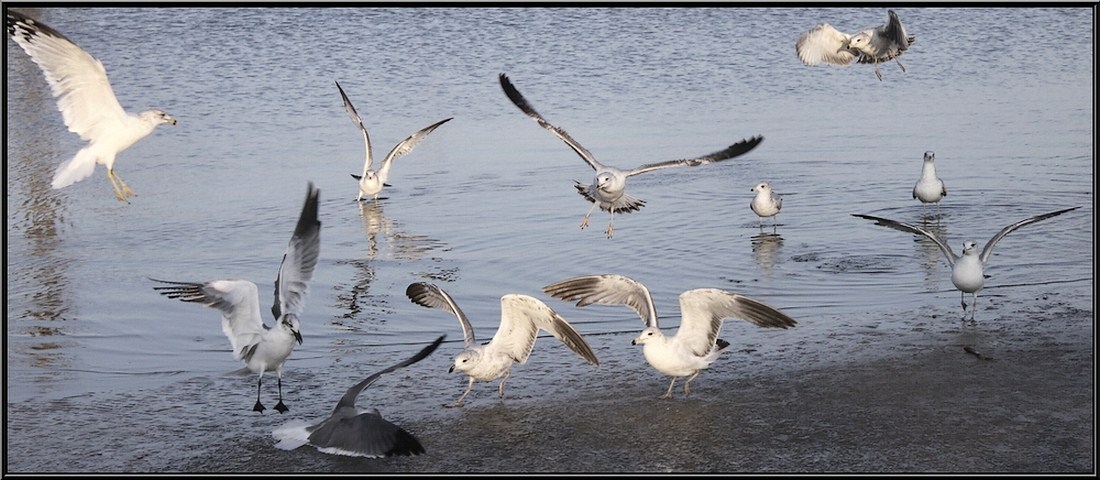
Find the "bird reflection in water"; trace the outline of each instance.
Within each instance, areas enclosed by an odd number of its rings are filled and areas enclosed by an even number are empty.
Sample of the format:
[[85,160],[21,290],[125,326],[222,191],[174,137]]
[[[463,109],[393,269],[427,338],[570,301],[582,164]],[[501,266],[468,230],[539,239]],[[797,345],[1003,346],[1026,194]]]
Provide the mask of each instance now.
[[783,244],[783,239],[781,235],[774,233],[762,233],[751,237],[751,241],[754,259],[761,272],[770,276],[774,267],[777,254]]
[[[921,265],[924,271],[924,279],[923,283],[926,291],[936,291],[942,278],[940,262],[946,262],[940,249],[934,241],[922,235],[915,235],[914,240],[917,245],[921,260]],[[942,240],[946,238],[946,230],[941,224],[938,210],[935,214],[922,214],[918,225]]]

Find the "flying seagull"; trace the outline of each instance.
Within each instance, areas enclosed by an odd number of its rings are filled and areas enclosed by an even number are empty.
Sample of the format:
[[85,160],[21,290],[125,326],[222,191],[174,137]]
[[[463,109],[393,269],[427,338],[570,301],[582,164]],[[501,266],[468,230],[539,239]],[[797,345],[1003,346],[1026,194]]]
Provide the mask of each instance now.
[[978,293],[984,286],[984,269],[995,245],[1008,234],[1021,227],[1075,210],[1081,207],[1073,207],[1035,216],[1013,223],[1003,228],[986,243],[979,255],[975,241],[964,241],[962,257],[957,255],[938,237],[927,230],[910,224],[869,215],[853,214],[853,216],[875,221],[875,224],[914,234],[923,235],[936,243],[943,252],[952,270],[951,281],[960,292],[964,315],[966,310],[965,293],[971,293],[973,298],[971,309],[971,319],[974,318]]
[[427,357],[444,341],[445,335],[440,337],[412,357],[371,375],[348,389],[338,402],[331,415],[326,419],[312,425],[292,424],[273,430],[273,437],[278,441],[274,447],[285,450],[292,450],[307,444],[313,446],[323,453],[374,458],[397,456],[410,456],[425,453],[425,449],[414,435],[383,418],[376,408],[360,409],[355,406],[358,395],[385,374],[413,364]]
[[654,303],[649,291],[643,284],[623,275],[604,274],[574,277],[542,288],[547,294],[565,301],[577,301],[576,305],[581,307],[595,303],[609,305],[625,305],[637,312],[646,326],[631,344],[643,346],[643,353],[649,364],[662,373],[673,377],[668,389],[660,398],[670,398],[677,379],[688,376],[684,384],[684,396],[690,395],[689,384],[731,344],[718,336],[725,318],[741,319],[760,327],[789,329],[798,323],[779,310],[744,295],[713,288],[703,288],[684,291],[679,298],[682,321],[674,336],[666,336],[660,328]]
[[282,400],[281,377],[284,364],[294,347],[294,341],[301,345],[300,320],[310,281],[319,257],[320,245],[318,211],[319,191],[311,182],[308,186],[307,196],[298,221],[283,258],[275,281],[274,302],[271,309],[275,322],[273,327],[266,326],[261,317],[257,286],[252,281],[232,279],[203,282],[181,282],[150,279],[170,286],[152,287],[166,297],[219,309],[222,315],[222,330],[231,343],[234,358],[245,363],[245,367],[233,373],[240,374],[257,373],[257,397],[253,410],[261,413],[266,409],[260,401],[260,388],[265,371],[275,370],[278,380],[279,401],[274,408],[281,413],[288,410]]
[[610,214],[611,218],[605,234],[612,239],[614,216],[616,212],[628,213],[638,210],[644,205],[645,201],[625,193],[626,183],[628,177],[656,170],[674,167],[687,166],[691,167],[734,158],[752,150],[764,139],[760,135],[734,144],[723,150],[699,157],[646,164],[635,168],[626,170],[602,164],[595,159],[590,152],[573,139],[563,129],[553,126],[536,111],[512,84],[506,75],[501,72],[499,79],[504,92],[517,107],[540,125],[562,140],[576,152],[597,173],[591,185],[575,181],[577,192],[593,204],[581,223],[580,228],[586,228],[591,214],[597,206]]
[[843,33],[827,23],[821,23],[801,35],[796,43],[796,52],[800,60],[807,65],[816,65],[820,63],[827,63],[839,65],[848,65],[854,60],[858,62],[875,64],[874,72],[881,82],[882,76],[878,64],[894,59],[904,73],[905,67],[898,58],[915,42],[915,36],[908,35],[898,16],[893,10],[889,10],[887,23],[878,27],[866,29],[854,34]]
[[491,341],[483,345],[478,344],[472,327],[468,319],[449,294],[434,284],[418,282],[409,285],[406,294],[416,304],[445,311],[455,315],[459,321],[464,335],[464,350],[455,357],[449,372],[460,371],[469,377],[467,388],[451,407],[460,407],[476,381],[486,382],[500,379],[499,398],[504,399],[504,382],[509,378],[512,365],[516,363],[524,364],[532,352],[539,330],[547,331],[588,362],[598,366],[599,362],[584,338],[563,318],[540,300],[526,295],[508,294],[501,297],[501,320],[499,328]]
[[369,136],[361,118],[348,97],[338,82],[335,82],[342,97],[345,109],[349,117],[362,133],[365,146],[365,158],[362,175],[351,174],[352,177],[358,181],[359,191],[356,201],[361,201],[365,195],[377,200],[381,191],[386,184],[391,166],[394,160],[411,152],[413,148],[438,127],[454,117],[442,120],[422,129],[411,135],[393,148],[385,158],[377,170],[372,170],[373,160],[372,151]]
[[56,169],[51,185],[54,189],[64,188],[93,174],[96,164],[104,165],[117,199],[129,203],[128,197],[136,195],[114,171],[113,166],[118,154],[152,133],[159,124],[174,124],[178,121],[160,109],[147,110],[135,115],[125,111],[118,101],[109,82],[103,64],[58,31],[17,11],[5,9],[6,27],[13,40],[38,64],[50,86],[67,127],[88,143],[72,158],[64,162]]

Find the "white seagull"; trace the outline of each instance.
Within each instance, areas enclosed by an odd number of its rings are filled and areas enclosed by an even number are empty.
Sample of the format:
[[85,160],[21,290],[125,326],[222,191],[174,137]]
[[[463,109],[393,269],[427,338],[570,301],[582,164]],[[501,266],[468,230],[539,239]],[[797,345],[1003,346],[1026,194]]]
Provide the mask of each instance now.
[[898,58],[915,42],[915,36],[908,35],[898,16],[893,10],[889,10],[887,23],[879,27],[866,29],[854,34],[841,32],[827,23],[821,23],[801,35],[796,44],[796,52],[800,60],[807,65],[816,65],[820,63],[827,63],[839,65],[848,65],[854,60],[858,62],[875,64],[875,73],[880,82],[883,78],[877,64],[894,59],[904,73],[905,67]]
[[456,356],[449,372],[459,371],[470,377],[467,388],[451,407],[460,407],[476,381],[488,382],[500,378],[499,398],[504,399],[504,382],[509,378],[512,365],[516,363],[525,364],[532,351],[540,328],[548,332],[591,364],[598,366],[599,362],[584,338],[563,318],[540,300],[526,295],[508,294],[501,297],[501,323],[491,342],[481,345],[477,344],[473,328],[464,313],[447,293],[436,285],[418,282],[409,285],[406,294],[416,304],[449,312],[458,318],[464,335],[464,350]]
[[506,75],[501,72],[499,79],[504,92],[517,107],[540,125],[562,140],[576,152],[597,173],[591,185],[574,181],[578,193],[593,204],[581,223],[580,228],[586,228],[591,214],[597,206],[610,213],[611,219],[605,232],[608,238],[612,238],[614,217],[615,212],[629,213],[638,210],[644,205],[645,201],[625,193],[627,177],[661,169],[684,166],[696,166],[733,158],[749,152],[763,140],[763,136],[756,136],[736,143],[723,150],[696,158],[675,160],[647,164],[631,169],[625,170],[602,164],[595,159],[590,152],[569,136],[567,132],[550,124],[535,110],[512,84]]
[[689,383],[712,363],[730,343],[718,337],[724,318],[742,319],[759,327],[788,329],[795,326],[797,322],[779,310],[744,295],[713,288],[701,288],[683,292],[679,297],[682,319],[678,331],[672,336],[664,335],[658,323],[658,316],[649,290],[641,283],[622,275],[604,274],[575,277],[546,286],[543,290],[553,297],[568,301],[577,301],[576,305],[582,307],[593,303],[628,306],[638,313],[646,326],[632,344],[643,345],[643,353],[649,364],[662,373],[673,377],[668,389],[660,398],[670,398],[675,381],[681,377],[690,376],[684,383],[684,395],[689,396]]
[[958,256],[941,240],[935,235],[927,230],[910,224],[869,215],[851,214],[857,217],[875,221],[875,224],[906,232],[923,235],[936,243],[943,252],[952,270],[951,281],[960,292],[962,306],[966,311],[965,294],[970,292],[974,298],[971,307],[971,320],[975,315],[977,294],[984,286],[984,269],[996,243],[1013,231],[1024,226],[1078,209],[1079,207],[1073,207],[1035,216],[1013,223],[1003,228],[986,243],[979,255],[975,241],[964,241],[962,256]]
[[104,165],[117,199],[129,203],[128,197],[136,195],[112,169],[117,155],[150,134],[161,124],[177,124],[176,120],[160,109],[147,110],[136,115],[123,110],[112,89],[102,63],[57,31],[44,24],[13,10],[5,9],[6,27],[13,40],[38,64],[50,86],[67,127],[88,143],[72,158],[64,162],[56,169],[51,185],[54,189],[64,188],[93,174],[96,164]]
[[780,211],[782,206],[782,197],[773,191],[770,182],[762,182],[749,190],[757,194],[750,203],[750,209],[759,216],[761,230],[763,227],[763,219],[766,217],[773,217],[773,230],[777,223],[777,215]]
[[426,451],[416,437],[402,428],[384,419],[376,408],[360,409],[355,406],[357,396],[385,374],[420,361],[432,353],[444,341],[445,335],[440,337],[412,357],[371,375],[348,389],[338,402],[331,415],[323,421],[310,425],[295,423],[276,429],[272,433],[277,442],[275,447],[284,450],[292,450],[307,444],[313,446],[323,453],[372,458],[419,455]]
[[365,160],[363,170],[361,175],[350,174],[358,181],[359,191],[356,201],[361,201],[364,196],[369,196],[377,200],[380,193],[384,186],[389,186],[387,183],[389,171],[394,160],[411,152],[413,148],[438,127],[454,117],[442,120],[422,129],[411,135],[394,147],[385,158],[377,170],[372,170],[373,158],[369,135],[359,115],[337,80],[336,85],[342,97],[345,109],[349,117],[362,133],[365,146]]
[[922,168],[920,177],[913,189],[912,195],[914,199],[918,199],[924,204],[931,203],[935,203],[937,208],[937,213],[939,210],[939,202],[948,194],[944,183],[937,175],[934,161],[935,159],[934,152],[927,150],[924,154]]
[[153,288],[169,298],[198,303],[221,310],[222,316],[222,331],[229,339],[235,359],[243,361],[246,367],[232,373],[243,374],[250,372],[257,374],[257,397],[253,410],[262,413],[265,408],[260,401],[260,388],[264,372],[274,369],[278,378],[279,402],[274,408],[281,413],[288,410],[282,400],[281,377],[284,364],[294,347],[294,341],[301,345],[300,320],[308,287],[319,257],[320,245],[318,210],[319,190],[309,183],[307,195],[302,211],[281,263],[275,283],[274,300],[271,310],[276,322],[272,328],[265,325],[261,317],[257,286],[251,281],[233,279],[209,281],[204,283],[152,280],[173,285]]

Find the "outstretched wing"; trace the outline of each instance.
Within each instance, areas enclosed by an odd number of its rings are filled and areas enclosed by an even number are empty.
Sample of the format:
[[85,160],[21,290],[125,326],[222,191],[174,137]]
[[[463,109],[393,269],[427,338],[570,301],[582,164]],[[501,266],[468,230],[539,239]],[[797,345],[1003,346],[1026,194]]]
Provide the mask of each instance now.
[[355,402],[357,397],[363,390],[371,385],[383,375],[398,369],[403,368],[418,362],[434,352],[446,337],[446,335],[442,335],[433,342],[425,347],[412,357],[389,367],[371,375],[364,380],[349,388],[338,402],[333,412],[333,416],[337,414],[343,409],[355,410]]
[[382,163],[378,171],[378,175],[384,180],[388,178],[388,172],[391,166],[392,161],[411,152],[415,146],[419,144],[429,134],[441,125],[451,120],[452,117],[437,122],[414,133],[398,144],[391,150]]
[[599,365],[596,356],[582,336],[562,317],[540,300],[526,295],[508,294],[501,297],[501,323],[491,342],[486,346],[486,350],[493,350],[504,353],[519,363],[525,363],[534,345],[539,329],[545,330],[565,344],[570,349],[592,364]]
[[987,242],[980,255],[980,260],[984,266],[991,253],[994,245],[1009,233],[1023,226],[1027,225],[1056,216],[1081,208],[1078,206],[1035,216],[1014,223],[1005,227]]
[[366,176],[371,167],[373,159],[369,135],[360,116],[357,112],[350,100],[338,82],[336,81],[336,85],[341,95],[345,109],[350,119],[359,129],[363,135],[365,146],[365,159],[362,176]]
[[875,221],[875,224],[906,232],[923,235],[933,241],[943,252],[947,259],[951,267],[954,267],[958,257],[945,243],[930,232],[919,227],[901,222],[873,216],[860,214],[852,214],[853,216]]
[[591,153],[572,138],[567,132],[560,128],[553,126],[540,115],[528,102],[512,84],[505,74],[501,73],[499,76],[500,83],[505,93],[508,97],[517,107],[541,126],[549,131],[562,140],[568,145],[596,171],[604,167],[596,160],[595,160]]
[[691,167],[734,158],[750,151],[758,145],[763,140],[763,136],[755,136],[751,138],[743,140],[732,145],[723,150],[715,152],[695,158],[675,160],[646,164],[625,172],[627,176],[631,176],[655,170],[674,167],[686,166]]
[[284,314],[292,313],[300,316],[308,290],[308,282],[311,278],[319,257],[320,241],[319,235],[321,223],[318,219],[319,190],[309,181],[306,199],[297,224],[282,261],[275,283],[275,292],[272,312],[276,321]]
[[609,305],[626,305],[633,309],[641,318],[647,327],[658,327],[658,319],[653,300],[648,290],[643,284],[625,276],[612,274],[604,274],[575,277],[542,287],[544,292],[556,298],[568,301],[577,301],[576,306],[581,307],[595,303]]
[[796,52],[799,59],[805,65],[816,65],[822,63],[827,63],[839,65],[848,65],[857,57],[846,47],[851,35],[837,30],[828,23],[821,23],[801,35],[796,43]]
[[465,348],[470,348],[476,346],[476,338],[472,327],[468,319],[449,294],[436,285],[422,282],[411,283],[407,288],[406,294],[412,302],[425,307],[439,309],[450,313],[458,319],[463,331]]
[[715,343],[724,319],[733,318],[746,321],[760,327],[788,329],[795,326],[797,322],[782,312],[752,298],[732,292],[711,288],[702,288],[683,292],[680,296],[680,306],[682,317],[681,324],[675,338],[686,346],[697,356],[703,356],[709,353]]
[[261,317],[258,296],[258,289],[254,283],[244,280],[219,280],[202,283],[194,282],[181,282],[149,279],[169,286],[152,287],[159,293],[169,298],[190,302],[199,303],[205,306],[215,308],[222,313],[222,330],[231,343],[234,357],[241,360],[249,348],[259,342],[265,330]]

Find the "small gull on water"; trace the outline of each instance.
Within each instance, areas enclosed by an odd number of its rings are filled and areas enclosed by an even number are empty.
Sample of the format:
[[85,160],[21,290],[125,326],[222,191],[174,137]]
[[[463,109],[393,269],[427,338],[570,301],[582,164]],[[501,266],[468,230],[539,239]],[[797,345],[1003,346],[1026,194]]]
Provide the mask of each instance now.
[[874,73],[881,82],[882,76],[878,64],[894,59],[904,73],[905,67],[898,58],[915,42],[915,36],[908,35],[898,16],[893,10],[889,10],[887,23],[878,27],[866,29],[854,34],[841,32],[827,23],[821,23],[801,35],[796,43],[796,54],[805,65],[816,65],[820,63],[827,63],[839,65],[848,65],[854,60],[860,63],[870,63],[875,65]]
[[965,293],[971,293],[973,297],[971,308],[971,319],[974,318],[978,293],[984,286],[985,277],[984,270],[995,244],[1008,234],[1021,227],[1075,210],[1081,207],[1073,207],[1031,217],[1006,226],[990,239],[979,254],[976,243],[972,241],[964,241],[962,257],[957,255],[940,239],[926,229],[902,222],[864,214],[852,214],[853,216],[875,221],[875,224],[906,232],[923,235],[933,241],[942,251],[952,269],[951,281],[960,292],[962,307],[966,312]]
[[773,231],[777,224],[777,215],[780,211],[782,207],[782,197],[773,191],[770,182],[762,182],[749,190],[757,194],[750,203],[750,209],[759,216],[761,230],[763,227],[763,219],[766,217],[773,217]]
[[473,329],[468,319],[449,294],[434,284],[418,282],[409,285],[406,294],[415,303],[422,306],[446,311],[456,316],[460,323],[464,336],[464,350],[456,356],[449,372],[460,371],[469,377],[467,388],[451,407],[461,407],[464,399],[471,391],[475,381],[487,382],[500,378],[499,398],[504,399],[504,383],[510,376],[511,367],[516,363],[525,364],[532,351],[540,329],[548,332],[591,364],[598,366],[599,362],[584,338],[566,320],[540,300],[526,295],[508,294],[501,297],[501,320],[499,328],[490,342],[478,346]]
[[622,275],[604,274],[574,277],[546,286],[543,290],[551,296],[567,301],[577,301],[576,305],[580,307],[595,303],[609,305],[626,305],[638,313],[647,326],[631,344],[643,346],[643,353],[649,364],[662,373],[673,377],[668,389],[660,398],[670,398],[676,380],[681,377],[690,376],[684,383],[684,396],[690,395],[689,384],[731,344],[718,337],[724,318],[742,319],[759,327],[787,329],[796,326],[797,322],[782,312],[752,298],[732,292],[713,288],[701,288],[683,292],[679,298],[682,319],[677,333],[672,336],[664,335],[659,325],[655,305],[648,289],[641,283]]
[[337,403],[331,415],[324,420],[311,425],[295,422],[276,429],[271,433],[277,441],[275,447],[284,450],[292,450],[308,443],[322,453],[373,458],[420,455],[426,451],[415,436],[384,418],[376,408],[360,409],[355,406],[356,400],[360,393],[379,379],[382,375],[413,364],[427,357],[444,341],[444,334],[412,357],[371,375],[364,380],[350,387]]
[[499,77],[500,83],[506,95],[524,113],[570,146],[596,173],[594,180],[590,185],[575,181],[577,192],[593,204],[580,225],[582,229],[588,226],[590,216],[597,206],[610,214],[611,218],[605,233],[608,238],[612,238],[615,212],[629,213],[638,210],[644,205],[645,201],[625,193],[627,177],[661,169],[684,166],[696,166],[734,158],[752,150],[763,140],[763,136],[756,136],[736,143],[723,150],[699,157],[646,164],[632,169],[625,170],[602,164],[595,159],[590,152],[573,139],[566,131],[550,124],[535,110],[513,85],[505,74],[501,73]]
[[336,85],[341,95],[345,109],[349,117],[362,133],[365,146],[365,158],[363,170],[361,175],[351,174],[358,182],[359,192],[356,200],[361,201],[364,196],[370,196],[377,201],[384,186],[391,186],[386,183],[391,165],[394,160],[411,152],[413,148],[439,126],[449,121],[454,117],[448,118],[437,122],[414,133],[395,146],[386,156],[377,170],[372,170],[373,158],[369,136],[360,116],[337,80]]
[[257,287],[252,281],[233,279],[204,282],[181,282],[150,279],[170,286],[152,287],[162,295],[187,302],[195,302],[222,312],[222,330],[231,343],[234,358],[243,361],[246,367],[231,373],[238,374],[257,373],[257,397],[253,410],[262,413],[265,408],[260,401],[260,391],[263,375],[266,371],[274,369],[278,379],[279,402],[274,408],[281,413],[288,410],[282,400],[281,377],[284,364],[294,347],[294,341],[301,345],[300,320],[308,290],[307,282],[311,280],[320,252],[320,222],[318,218],[319,191],[309,182],[307,196],[294,232],[286,250],[275,281],[274,300],[271,310],[276,321],[273,328],[263,324]]
[[935,203],[937,208],[937,213],[939,210],[939,203],[947,194],[946,188],[944,183],[937,175],[934,161],[935,157],[934,152],[927,150],[924,154],[922,168],[920,177],[914,186],[912,195],[914,199],[918,199],[924,204],[931,203]]
[[52,188],[59,189],[84,179],[93,174],[96,164],[104,165],[117,199],[129,203],[128,197],[136,195],[114,171],[113,166],[117,155],[150,134],[161,124],[177,124],[176,120],[160,109],[147,110],[136,115],[125,111],[118,101],[108,80],[104,65],[56,30],[17,11],[5,9],[6,27],[13,40],[38,64],[50,86],[66,126],[88,143],[72,158],[62,163],[56,170],[51,183]]

